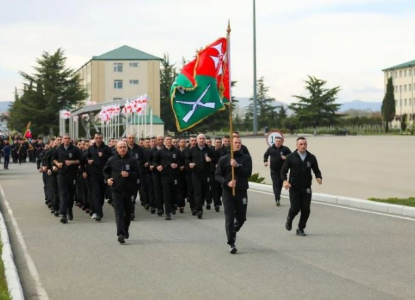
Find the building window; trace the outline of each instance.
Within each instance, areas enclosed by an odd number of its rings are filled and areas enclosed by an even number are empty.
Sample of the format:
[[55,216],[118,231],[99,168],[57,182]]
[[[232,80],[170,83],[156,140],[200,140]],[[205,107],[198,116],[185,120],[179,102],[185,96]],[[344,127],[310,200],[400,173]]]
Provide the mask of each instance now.
[[407,85],[404,85],[404,92],[408,91],[407,90]]
[[395,100],[395,107],[399,106],[398,105],[398,100]]
[[114,89],[122,89],[123,87],[123,81],[121,80],[114,80]]
[[136,62],[132,62],[128,65],[130,65],[130,67],[138,67],[139,63]]
[[412,69],[409,69],[408,72],[408,76],[412,76]]
[[404,106],[407,106],[407,99],[404,99]]
[[399,87],[399,91],[401,94],[402,90],[402,85],[400,85]]
[[123,63],[114,63],[114,72],[123,72]]
[[124,99],[121,98],[113,98],[113,101],[120,101]]
[[139,80],[130,80],[130,84],[137,85],[139,84]]
[[407,70],[405,68],[404,73],[404,77],[408,76],[407,75]]
[[396,94],[397,92],[398,94],[398,86],[395,86],[394,90]]
[[394,74],[394,78],[397,78],[397,71],[395,71]]

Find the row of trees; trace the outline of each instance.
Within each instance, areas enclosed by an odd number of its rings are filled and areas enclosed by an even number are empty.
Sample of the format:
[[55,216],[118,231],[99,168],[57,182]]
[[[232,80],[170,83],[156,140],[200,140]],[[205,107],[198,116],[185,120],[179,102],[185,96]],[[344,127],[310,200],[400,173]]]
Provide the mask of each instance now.
[[37,64],[34,74],[20,73],[23,78],[23,89],[20,93],[15,89],[15,100],[11,106],[9,112],[9,128],[13,128],[17,130],[25,130],[26,124],[31,121],[31,129],[33,136],[53,134],[58,130],[59,124],[59,110],[67,108],[76,108],[88,95],[86,91],[80,84],[79,77],[73,69],[66,67],[66,58],[62,49],[58,49],[55,53],[51,54],[44,52],[41,57],[36,60]]
[[[66,67],[66,58],[62,49],[58,49],[55,53],[51,54],[44,52],[41,57],[36,60],[35,74],[20,73],[23,78],[23,91],[15,91],[15,100],[10,109],[9,122],[11,128],[24,129],[28,121],[32,121],[32,132],[34,136],[52,134],[57,130],[59,122],[58,112],[62,109],[77,108],[88,95],[86,91],[80,86],[79,77],[73,69]],[[316,133],[317,127],[341,124],[345,124],[345,119],[338,112],[340,104],[335,103],[340,87],[326,88],[327,82],[310,75],[304,85],[309,96],[292,96],[299,101],[288,106],[295,114],[288,116],[285,106],[275,106],[275,99],[269,96],[269,89],[266,85],[263,77],[257,81],[257,102],[258,124],[260,128],[286,128],[292,130],[299,128],[313,126]],[[171,106],[170,89],[177,75],[176,65],[170,63],[169,56],[164,54],[160,72],[160,96],[161,118],[165,123],[165,130],[176,132],[175,118]],[[229,107],[225,110],[218,112],[200,124],[190,130],[194,132],[225,129],[229,127]],[[382,118],[388,132],[388,124],[395,118],[395,103],[392,79],[388,80],[387,90],[382,105]],[[254,102],[252,97],[244,114],[233,114],[235,127],[252,128],[253,120]],[[232,97],[232,108],[234,113],[238,100]],[[346,121],[357,123],[357,119]],[[234,80],[232,86],[237,85]],[[369,119],[364,121],[371,122]],[[379,121],[378,117],[375,122]],[[187,62],[183,61],[183,65]]]

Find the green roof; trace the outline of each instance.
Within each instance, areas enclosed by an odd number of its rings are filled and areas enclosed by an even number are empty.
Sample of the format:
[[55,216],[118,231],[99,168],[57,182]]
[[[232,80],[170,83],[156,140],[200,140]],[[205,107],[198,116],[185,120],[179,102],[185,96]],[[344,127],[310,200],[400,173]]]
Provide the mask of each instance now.
[[[153,115],[153,125],[160,124],[164,124],[164,123],[160,117],[156,115]],[[142,118],[137,115],[135,115],[134,122],[135,120],[135,124],[139,125],[138,124],[139,121],[140,123],[141,119]],[[150,124],[152,122],[150,122],[151,120],[149,115],[146,115],[146,119],[145,122],[146,124]],[[132,121],[131,119],[130,122]]]
[[409,67],[411,67],[415,66],[415,60],[414,60],[401,64],[391,67],[388,68],[383,70],[384,71],[388,71],[392,70],[401,69]]
[[125,45],[118,48],[108,52],[99,56],[94,56],[93,55],[92,60],[162,60],[161,58],[154,56],[136,49]]

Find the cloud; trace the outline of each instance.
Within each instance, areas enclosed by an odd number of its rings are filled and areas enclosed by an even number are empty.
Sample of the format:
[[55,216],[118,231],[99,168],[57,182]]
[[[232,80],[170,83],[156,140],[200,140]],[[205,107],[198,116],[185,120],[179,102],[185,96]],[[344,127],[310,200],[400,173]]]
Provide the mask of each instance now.
[[[54,52],[60,47],[66,51],[68,65],[76,70],[95,55],[100,55],[125,44],[160,57],[167,52],[171,62],[181,67],[182,56],[190,61],[197,49],[210,43],[220,36],[225,35],[227,20],[231,20],[232,79],[238,81],[233,94],[240,97],[251,97],[253,84],[252,1],[187,0],[171,1],[154,0],[141,3],[130,1],[115,2],[107,0],[97,1],[84,1],[76,0],[63,4],[59,1],[40,1],[35,3],[20,0],[11,2],[0,14],[0,75],[0,100],[13,99],[14,86],[19,86],[21,82],[18,71],[31,72],[37,58],[45,51]],[[266,85],[270,86],[270,95],[281,101],[292,102],[292,95],[304,94],[304,82],[309,74],[328,81],[328,87],[341,86],[339,101],[344,102],[349,100],[380,101],[383,97],[383,68],[414,59],[413,54],[415,43],[409,32],[401,28],[414,28],[415,21],[410,13],[403,13],[399,10],[388,10],[389,2],[376,0],[314,0],[279,1],[263,0],[257,2],[257,78],[264,76]],[[408,1],[396,1],[395,6],[406,7],[408,12],[414,12]]]

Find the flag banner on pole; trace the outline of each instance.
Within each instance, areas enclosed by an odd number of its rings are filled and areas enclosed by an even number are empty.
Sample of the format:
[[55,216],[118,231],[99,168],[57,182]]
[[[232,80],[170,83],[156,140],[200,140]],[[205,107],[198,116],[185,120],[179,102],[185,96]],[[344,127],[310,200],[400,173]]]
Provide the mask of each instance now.
[[229,91],[226,92],[228,85],[224,82],[230,76],[226,76],[226,60],[227,42],[226,38],[220,38],[202,50],[197,52],[196,58],[184,66],[181,72],[177,77],[171,88],[171,104],[176,120],[176,124],[178,131],[183,131],[192,128],[217,111],[224,109],[224,101],[229,103],[229,99],[225,99],[227,94],[229,98]]
[[31,122],[29,122],[26,126],[26,130],[23,137],[29,139],[33,138],[32,137],[31,130],[30,131]]
[[71,116],[71,112],[68,110],[61,110],[60,113],[60,118],[65,119],[69,119]]

